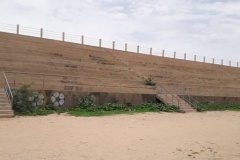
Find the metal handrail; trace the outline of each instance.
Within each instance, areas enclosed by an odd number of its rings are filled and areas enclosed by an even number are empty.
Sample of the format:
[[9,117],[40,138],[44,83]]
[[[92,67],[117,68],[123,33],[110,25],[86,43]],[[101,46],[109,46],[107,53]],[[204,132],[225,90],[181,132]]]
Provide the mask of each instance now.
[[[157,89],[158,93],[159,93],[165,96],[165,97],[171,101],[172,101],[172,105],[177,105],[175,106],[179,107],[181,106],[181,102],[177,97],[170,93],[165,89],[162,87],[158,86]],[[171,98],[168,97],[168,95],[171,95]],[[173,102],[178,101],[175,103]]]
[[199,102],[188,94],[186,94],[178,88],[175,89],[177,89],[176,92],[178,96],[184,100],[190,105],[193,107],[195,107],[195,105],[199,103]]
[[13,95],[9,84],[5,73],[3,70],[4,85],[4,89],[6,93],[8,100],[11,106],[12,108],[13,106]]

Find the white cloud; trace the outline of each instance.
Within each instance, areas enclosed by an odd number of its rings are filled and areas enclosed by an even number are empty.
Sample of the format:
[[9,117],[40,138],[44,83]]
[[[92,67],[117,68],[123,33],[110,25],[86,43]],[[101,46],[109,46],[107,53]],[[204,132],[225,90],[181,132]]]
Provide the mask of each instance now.
[[39,1],[33,0],[0,0],[1,7],[0,14],[1,22],[5,23],[16,24],[18,23],[24,26],[31,26],[35,28],[44,28],[49,30],[62,31],[79,35],[83,34],[89,37],[106,39],[110,41],[114,40],[147,46],[159,51],[163,49],[173,52],[174,51],[212,57],[239,60],[240,46],[239,47],[240,39],[240,14],[239,10],[240,6],[240,1],[236,0],[167,0],[169,1],[161,0],[124,0],[120,1],[114,0],[88,0],[84,1],[74,0],[43,0]]

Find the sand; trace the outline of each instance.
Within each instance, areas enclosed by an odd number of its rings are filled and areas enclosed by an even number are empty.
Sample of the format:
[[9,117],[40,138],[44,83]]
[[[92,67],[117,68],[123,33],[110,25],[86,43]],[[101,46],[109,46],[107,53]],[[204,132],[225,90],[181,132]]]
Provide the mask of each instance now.
[[77,117],[62,115],[55,115],[31,117],[17,117],[9,119],[0,119],[0,160],[41,160],[45,159],[50,160],[161,160],[186,160],[191,159],[208,160],[220,160],[224,159],[229,160],[240,160],[240,112],[235,112],[225,111],[223,112],[189,113],[184,114],[172,113],[150,113],[130,115],[121,115],[98,117]]

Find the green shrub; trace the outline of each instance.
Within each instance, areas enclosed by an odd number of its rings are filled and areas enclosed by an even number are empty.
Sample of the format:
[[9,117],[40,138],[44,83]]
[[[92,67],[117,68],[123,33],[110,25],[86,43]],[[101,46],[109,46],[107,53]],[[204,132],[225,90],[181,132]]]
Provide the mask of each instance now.
[[144,84],[146,85],[155,86],[156,84],[153,79],[152,77],[149,77],[144,79]]
[[31,85],[24,85],[19,89],[15,90],[13,93],[13,109],[16,113],[20,114],[24,114],[34,112],[36,108],[37,107],[32,106],[32,102],[29,101],[29,97],[33,95],[28,91],[28,90],[30,86]]
[[81,109],[88,109],[89,111],[93,111],[97,110],[97,105],[95,103],[96,99],[95,96],[88,93],[87,96],[79,98],[78,99],[78,106],[77,104],[76,108]]

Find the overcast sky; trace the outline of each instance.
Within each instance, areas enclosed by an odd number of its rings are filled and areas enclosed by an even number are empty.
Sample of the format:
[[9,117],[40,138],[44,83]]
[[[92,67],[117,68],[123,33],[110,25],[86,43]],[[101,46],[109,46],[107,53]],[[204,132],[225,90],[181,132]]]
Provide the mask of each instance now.
[[210,57],[221,58],[238,61],[240,61],[240,0],[0,0],[0,23],[18,24],[35,28],[41,28],[75,34],[95,38],[100,38],[111,41],[113,40],[125,43],[134,44],[138,44],[145,47],[153,47],[153,51],[166,49],[165,50],[171,52],[194,54]]

